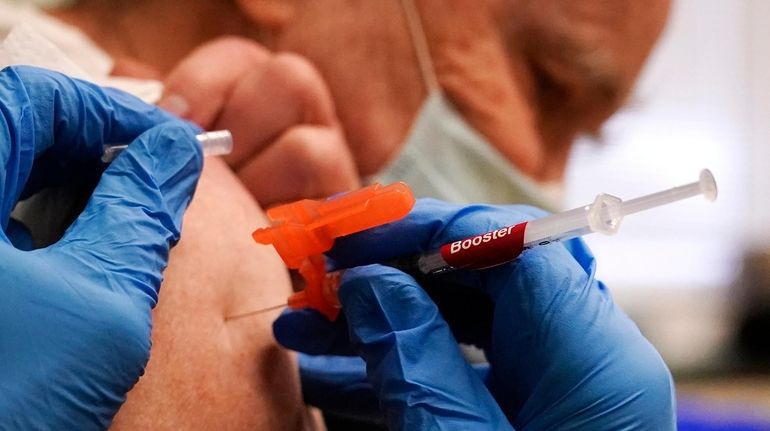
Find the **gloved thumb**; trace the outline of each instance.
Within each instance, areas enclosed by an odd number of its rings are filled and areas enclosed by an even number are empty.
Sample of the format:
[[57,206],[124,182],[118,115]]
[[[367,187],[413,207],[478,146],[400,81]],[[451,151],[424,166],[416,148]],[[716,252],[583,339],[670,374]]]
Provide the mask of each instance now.
[[28,228],[24,224],[12,218],[9,221],[8,226],[5,233],[13,246],[19,250],[28,251],[32,250],[34,247],[34,240]]
[[[79,264],[68,266],[93,277],[94,272],[108,276],[104,288],[123,289],[148,301],[152,307],[156,303],[163,270],[166,266],[170,247],[179,239],[183,215],[191,199],[202,168],[203,156],[192,127],[180,122],[167,122],[149,129],[132,142],[103,174],[83,213],[67,231],[62,240],[45,251],[60,259],[77,259]],[[125,286],[136,286],[132,290]]]
[[339,298],[347,318],[352,348],[366,361],[368,377],[374,388],[389,429],[510,429],[510,425],[479,377],[465,361],[449,328],[433,302],[411,277],[395,269],[378,264],[346,270],[340,286]]

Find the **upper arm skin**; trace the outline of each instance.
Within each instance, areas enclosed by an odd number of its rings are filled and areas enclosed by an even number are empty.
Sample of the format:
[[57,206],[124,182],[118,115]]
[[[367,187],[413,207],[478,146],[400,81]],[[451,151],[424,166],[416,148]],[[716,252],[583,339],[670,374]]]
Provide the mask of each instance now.
[[250,235],[252,230],[267,223],[263,213],[221,159],[208,158],[194,199],[185,217],[181,242],[173,249],[153,317],[152,346],[150,359],[145,374],[128,394],[128,399],[114,420],[112,429],[251,429],[311,429],[308,413],[302,401],[294,356],[275,344],[270,327],[277,311],[225,323],[226,316],[284,302],[292,288],[283,264],[271,248],[254,243]]

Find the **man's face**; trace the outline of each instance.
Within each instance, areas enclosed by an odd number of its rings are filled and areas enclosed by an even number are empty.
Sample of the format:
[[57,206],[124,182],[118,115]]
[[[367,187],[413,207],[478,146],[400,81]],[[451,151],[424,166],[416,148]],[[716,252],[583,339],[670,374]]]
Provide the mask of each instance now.
[[524,55],[533,73],[538,93],[537,97],[544,110],[560,111],[585,117],[587,129],[595,128],[620,106],[629,94],[642,67],[665,24],[671,0],[640,1],[636,0],[521,0],[507,2],[507,23],[500,23],[513,55]]
[[[522,113],[534,118],[536,133],[549,145],[563,145],[579,133],[595,130],[624,101],[665,22],[670,0],[413,0],[419,12],[433,60],[438,68],[461,57],[462,64],[450,71],[436,70],[440,82],[450,81],[462,74],[459,88],[444,88],[465,118],[495,144],[522,127],[510,119]],[[417,61],[405,13],[400,1],[370,3],[351,0],[297,0],[297,11],[277,37],[276,49],[298,52],[315,64],[330,87],[338,113],[361,174],[376,173],[398,150],[427,94]],[[501,107],[502,87],[524,94],[524,102]],[[461,106],[463,101],[470,101],[469,106]]]

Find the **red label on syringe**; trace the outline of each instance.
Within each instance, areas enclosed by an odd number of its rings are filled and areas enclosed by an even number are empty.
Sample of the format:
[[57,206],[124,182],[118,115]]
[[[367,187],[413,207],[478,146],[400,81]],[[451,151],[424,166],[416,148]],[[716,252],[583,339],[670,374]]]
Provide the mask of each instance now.
[[483,269],[502,264],[513,260],[523,251],[524,235],[527,222],[502,228],[446,244],[441,247],[440,253],[445,262],[455,269]]

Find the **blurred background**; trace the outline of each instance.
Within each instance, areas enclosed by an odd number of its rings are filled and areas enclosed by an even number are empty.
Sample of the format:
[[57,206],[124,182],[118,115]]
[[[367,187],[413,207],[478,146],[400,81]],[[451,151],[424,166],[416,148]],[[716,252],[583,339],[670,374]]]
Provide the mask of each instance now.
[[581,138],[568,172],[568,208],[591,202],[596,193],[604,192],[628,198],[696,180],[700,168],[710,168],[718,180],[719,196],[715,203],[694,199],[624,220],[617,238],[594,236],[585,238],[597,256],[599,277],[608,284],[619,302],[661,352],[677,378],[679,395],[724,401],[745,412],[770,418],[770,362],[768,354],[770,335],[770,260],[766,255],[770,233],[770,108],[770,1],[761,0],[675,0],[666,31],[646,67],[630,104],[607,123],[599,136]]

